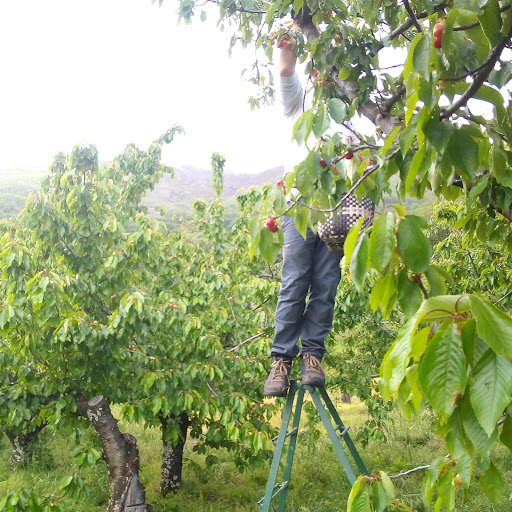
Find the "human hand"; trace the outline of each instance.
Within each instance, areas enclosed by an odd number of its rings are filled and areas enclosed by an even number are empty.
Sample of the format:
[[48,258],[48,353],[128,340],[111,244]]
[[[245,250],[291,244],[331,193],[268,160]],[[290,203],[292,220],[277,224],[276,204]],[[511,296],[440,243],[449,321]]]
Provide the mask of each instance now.
[[277,47],[283,50],[284,49],[288,49],[290,50],[295,48],[297,42],[294,36],[289,32],[285,34],[284,34],[280,40],[278,42]]

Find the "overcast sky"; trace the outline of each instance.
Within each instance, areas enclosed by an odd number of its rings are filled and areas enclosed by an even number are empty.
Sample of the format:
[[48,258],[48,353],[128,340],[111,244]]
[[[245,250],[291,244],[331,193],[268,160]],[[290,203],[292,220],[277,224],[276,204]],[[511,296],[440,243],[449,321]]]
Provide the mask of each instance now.
[[75,144],[87,142],[97,145],[102,160],[111,159],[131,141],[144,148],[174,123],[181,123],[187,133],[172,143],[165,155],[168,164],[177,166],[189,164],[208,168],[211,152],[216,150],[228,158],[228,168],[236,172],[260,171],[284,163],[280,149],[291,139],[291,128],[281,120],[279,102],[273,108],[252,112],[247,101],[257,90],[240,78],[241,70],[255,61],[253,50],[236,50],[230,60],[227,51],[232,28],[222,34],[216,26],[217,12],[210,9],[208,24],[197,19],[192,25],[177,25],[176,1],[166,0],[161,8],[147,0],[0,0],[0,62],[2,77],[0,84],[0,169],[47,166],[58,151],[69,152]]

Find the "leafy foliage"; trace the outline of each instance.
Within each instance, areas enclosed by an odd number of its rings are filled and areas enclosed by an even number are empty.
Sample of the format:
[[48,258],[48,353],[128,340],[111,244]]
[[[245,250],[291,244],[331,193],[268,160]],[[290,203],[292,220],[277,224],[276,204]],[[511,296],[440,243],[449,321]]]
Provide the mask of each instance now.
[[[391,177],[398,177],[398,195],[422,198],[427,189],[448,201],[459,201],[452,227],[480,240],[482,252],[496,250],[507,260],[511,248],[512,190],[507,176],[510,172],[512,117],[501,88],[509,84],[511,67],[506,51],[512,35],[511,5],[492,0],[477,2],[388,2],[381,4],[369,1],[320,3],[315,0],[238,2],[219,3],[220,25],[233,27],[243,35],[232,41],[261,48],[270,61],[273,57],[273,42],[291,31],[295,37],[297,56],[305,62],[313,97],[313,108],[304,112],[294,126],[293,137],[300,145],[308,141],[309,155],[285,176],[285,186],[300,193],[289,206],[280,199],[278,191],[260,203],[265,216],[293,215],[299,231],[316,224],[343,206],[344,194],[368,195],[378,204],[391,189]],[[370,229],[361,229],[361,222],[352,229],[345,242],[345,259],[355,287],[361,291],[371,282],[370,306],[387,320],[397,306],[407,320],[383,360],[381,371],[381,389],[408,414],[415,414],[428,402],[438,416],[438,433],[446,442],[451,459],[440,463],[427,479],[425,501],[429,504],[437,490],[436,510],[455,508],[454,464],[465,459],[485,473],[480,483],[493,501],[502,493],[498,469],[489,457],[489,449],[499,438],[504,412],[512,400],[509,369],[511,355],[509,345],[512,323],[509,316],[479,294],[477,283],[462,282],[433,261],[427,223],[396,205],[394,211],[386,209]],[[370,481],[364,477],[355,483],[348,508],[359,511],[383,508],[379,499],[371,505]],[[279,244],[254,220],[252,250],[272,262],[278,252],[271,247]],[[376,127],[369,137],[355,130],[357,113],[366,116]],[[188,22],[200,4],[187,0],[180,2],[179,16]],[[396,72],[390,73],[381,54],[396,47]],[[504,287],[484,287],[507,306]],[[482,265],[477,282],[485,275],[493,281],[496,277]],[[441,35],[433,36],[433,26],[441,25]],[[456,270],[458,265],[451,256],[449,268]],[[257,62],[255,81],[261,76]]]

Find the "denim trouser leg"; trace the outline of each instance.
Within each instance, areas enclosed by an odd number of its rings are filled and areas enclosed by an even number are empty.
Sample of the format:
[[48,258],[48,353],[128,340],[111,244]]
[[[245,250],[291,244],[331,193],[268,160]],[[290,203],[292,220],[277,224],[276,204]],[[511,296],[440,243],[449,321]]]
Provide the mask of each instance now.
[[[283,237],[284,235],[282,282],[279,298],[275,314],[275,334],[272,350],[272,356],[295,357],[299,351],[297,343],[300,336],[302,344],[301,353],[310,353],[321,359],[325,352],[324,339],[332,327],[334,300],[341,274],[340,265],[342,251],[330,252],[325,245],[312,231],[308,229],[306,240],[297,232],[292,218],[286,217],[283,224]],[[306,297],[309,290],[311,292],[306,309]]]

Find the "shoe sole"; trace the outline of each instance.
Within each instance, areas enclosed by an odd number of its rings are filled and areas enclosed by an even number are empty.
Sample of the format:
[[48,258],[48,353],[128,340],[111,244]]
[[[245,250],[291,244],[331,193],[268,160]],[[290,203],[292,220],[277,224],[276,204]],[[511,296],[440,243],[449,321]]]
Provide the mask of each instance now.
[[280,393],[276,392],[266,392],[265,389],[263,395],[267,397],[283,397],[287,396],[289,388],[286,389],[286,390]]
[[325,387],[325,382],[323,379],[322,381],[308,380],[302,379],[301,382],[302,385],[307,385],[317,387]]

